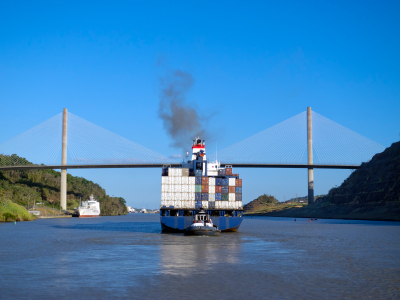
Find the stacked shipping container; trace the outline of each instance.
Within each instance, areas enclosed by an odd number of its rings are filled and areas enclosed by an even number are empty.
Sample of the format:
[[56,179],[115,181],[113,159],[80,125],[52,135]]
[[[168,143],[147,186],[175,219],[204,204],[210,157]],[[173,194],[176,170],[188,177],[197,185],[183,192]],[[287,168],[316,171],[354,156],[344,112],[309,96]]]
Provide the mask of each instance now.
[[189,168],[168,168],[167,170],[163,169],[162,176],[161,199],[161,206],[185,209],[205,208],[206,209],[240,209],[242,206],[242,179],[238,179],[238,174],[232,174],[232,168],[219,169],[218,177],[202,177],[200,172],[194,172],[193,176],[189,176]]

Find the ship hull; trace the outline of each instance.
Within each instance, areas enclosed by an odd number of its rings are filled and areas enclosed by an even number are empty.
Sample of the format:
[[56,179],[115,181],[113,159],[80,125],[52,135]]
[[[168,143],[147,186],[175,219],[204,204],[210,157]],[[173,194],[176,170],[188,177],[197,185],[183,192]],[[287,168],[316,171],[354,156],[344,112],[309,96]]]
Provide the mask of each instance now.
[[[160,219],[161,224],[162,232],[183,232],[193,224],[193,216],[161,216]],[[213,224],[217,226],[222,232],[236,232],[239,228],[243,220],[243,217],[231,217],[211,216]]]
[[97,217],[100,215],[79,215],[80,218]]

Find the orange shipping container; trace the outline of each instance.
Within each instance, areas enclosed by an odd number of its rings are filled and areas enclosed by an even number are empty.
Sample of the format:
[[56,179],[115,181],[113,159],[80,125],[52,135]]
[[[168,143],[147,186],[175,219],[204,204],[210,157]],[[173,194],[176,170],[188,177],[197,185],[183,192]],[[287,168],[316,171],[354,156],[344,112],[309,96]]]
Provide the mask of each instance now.
[[235,193],[235,191],[236,187],[234,186],[229,186],[229,193]]
[[236,187],[242,187],[242,179],[236,179]]
[[232,168],[225,168],[226,172],[226,175],[232,175]]
[[209,178],[207,177],[202,177],[202,185],[208,185],[209,183]]
[[207,185],[202,185],[202,193],[208,193],[209,189],[209,186]]
[[222,193],[222,186],[215,186],[215,193]]

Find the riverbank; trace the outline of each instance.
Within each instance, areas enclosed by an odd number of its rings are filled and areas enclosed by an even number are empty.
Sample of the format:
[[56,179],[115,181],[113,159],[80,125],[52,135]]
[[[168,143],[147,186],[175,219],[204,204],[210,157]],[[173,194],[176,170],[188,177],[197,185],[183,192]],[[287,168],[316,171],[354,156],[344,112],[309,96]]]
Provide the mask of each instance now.
[[31,221],[36,219],[36,217],[30,214],[26,209],[26,208],[10,201],[6,203],[3,203],[5,202],[0,203],[0,222],[5,222],[24,221]]
[[341,205],[325,204],[320,205],[316,204],[300,207],[289,208],[278,211],[273,211],[262,213],[247,213],[246,216],[257,216],[280,217],[305,218],[334,219],[368,220],[385,221],[400,221],[400,202],[393,202],[379,203],[381,202],[358,204],[345,204]]

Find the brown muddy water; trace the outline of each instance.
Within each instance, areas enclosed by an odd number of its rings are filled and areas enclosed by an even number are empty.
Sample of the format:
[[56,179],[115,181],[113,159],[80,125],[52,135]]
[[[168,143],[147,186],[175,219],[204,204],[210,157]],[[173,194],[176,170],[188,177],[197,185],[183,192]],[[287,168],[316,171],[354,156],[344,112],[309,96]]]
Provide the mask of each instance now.
[[333,220],[319,220],[310,222],[304,219],[258,217],[245,217],[239,232],[222,234],[218,237],[193,237],[180,234],[160,234],[159,215],[131,214],[126,216],[90,218],[46,219],[31,222],[11,223],[0,223],[0,299],[220,299],[343,299],[347,298],[400,299],[400,223],[392,222]]

